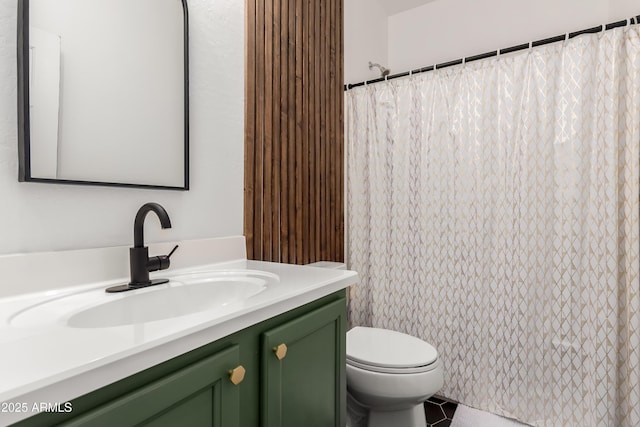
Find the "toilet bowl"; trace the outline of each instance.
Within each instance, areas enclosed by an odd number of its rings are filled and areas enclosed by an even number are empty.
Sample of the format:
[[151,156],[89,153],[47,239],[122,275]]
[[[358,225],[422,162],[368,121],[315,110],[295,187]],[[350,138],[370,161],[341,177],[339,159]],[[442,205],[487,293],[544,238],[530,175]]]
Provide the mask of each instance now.
[[418,338],[399,332],[376,328],[356,327],[347,332],[347,359],[346,374],[350,405],[360,405],[368,410],[368,427],[387,427],[392,426],[415,427],[426,427],[426,422],[423,404],[426,399],[436,393],[443,385],[443,368],[435,348]]

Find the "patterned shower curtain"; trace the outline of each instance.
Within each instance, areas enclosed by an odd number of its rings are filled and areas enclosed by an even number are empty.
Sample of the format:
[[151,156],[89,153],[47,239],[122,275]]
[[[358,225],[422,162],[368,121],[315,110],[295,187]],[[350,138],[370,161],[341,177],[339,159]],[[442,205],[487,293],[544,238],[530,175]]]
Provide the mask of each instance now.
[[629,26],[494,58],[350,90],[346,94],[347,199],[348,267],[360,272],[360,283],[350,289],[350,323],[398,330],[422,338],[437,348],[445,366],[445,385],[439,394],[462,403],[539,426],[588,426],[640,427],[640,326],[639,243],[640,139],[640,27]]

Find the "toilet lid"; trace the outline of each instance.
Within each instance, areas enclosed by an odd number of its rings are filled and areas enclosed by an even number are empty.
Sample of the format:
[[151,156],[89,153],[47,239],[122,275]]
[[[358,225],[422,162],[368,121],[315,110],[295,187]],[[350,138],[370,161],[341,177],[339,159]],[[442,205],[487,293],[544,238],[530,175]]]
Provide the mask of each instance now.
[[347,359],[362,365],[387,368],[412,368],[429,365],[436,361],[438,355],[435,348],[421,339],[399,332],[383,329],[363,327],[356,327],[347,332],[346,345],[346,353]]

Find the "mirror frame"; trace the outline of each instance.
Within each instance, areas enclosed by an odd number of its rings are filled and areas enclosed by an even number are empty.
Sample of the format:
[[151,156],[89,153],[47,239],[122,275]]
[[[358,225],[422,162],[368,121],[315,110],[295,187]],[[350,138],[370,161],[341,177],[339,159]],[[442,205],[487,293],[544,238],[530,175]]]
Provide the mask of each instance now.
[[143,184],[59,179],[39,178],[31,176],[29,85],[29,0],[18,0],[17,53],[18,103],[18,149],[19,163],[18,178],[19,182],[34,182],[43,183],[118,187],[189,191],[189,82],[188,27],[188,10],[186,0],[180,0],[183,8],[184,43],[184,154],[184,186],[170,186]]

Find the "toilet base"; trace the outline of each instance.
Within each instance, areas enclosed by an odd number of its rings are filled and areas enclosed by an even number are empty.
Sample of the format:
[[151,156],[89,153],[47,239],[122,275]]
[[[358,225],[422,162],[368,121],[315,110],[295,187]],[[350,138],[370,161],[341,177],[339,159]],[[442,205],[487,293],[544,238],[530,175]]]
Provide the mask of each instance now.
[[370,410],[369,415],[368,427],[388,427],[392,426],[413,427],[427,427],[424,406],[420,404],[408,409],[392,411],[380,411]]

